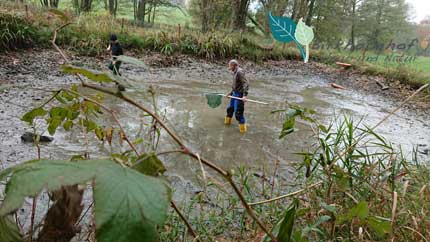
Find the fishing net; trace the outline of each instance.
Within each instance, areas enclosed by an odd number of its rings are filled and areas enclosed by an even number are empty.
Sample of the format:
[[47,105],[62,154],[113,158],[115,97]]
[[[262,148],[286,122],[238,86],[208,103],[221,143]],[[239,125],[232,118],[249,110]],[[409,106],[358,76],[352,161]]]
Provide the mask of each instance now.
[[222,96],[220,94],[216,93],[208,93],[210,94],[206,94],[207,102],[208,105],[212,108],[216,108],[220,106],[222,102]]

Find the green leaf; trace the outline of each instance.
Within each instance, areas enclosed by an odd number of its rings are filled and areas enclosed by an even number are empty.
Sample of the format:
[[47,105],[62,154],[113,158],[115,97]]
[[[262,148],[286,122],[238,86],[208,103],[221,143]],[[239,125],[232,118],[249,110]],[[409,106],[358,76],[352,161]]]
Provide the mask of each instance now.
[[21,119],[21,120],[29,123],[30,125],[33,124],[34,118],[38,116],[43,116],[47,114],[47,111],[45,110],[41,107],[33,109],[25,114],[24,115]]
[[62,95],[59,94],[55,95],[55,99],[61,103],[64,104],[66,104],[66,100],[62,97],[60,96]]
[[294,41],[299,49],[300,52],[304,60],[305,57],[305,53],[302,47],[295,38],[295,34],[297,26],[295,22],[291,19],[287,17],[273,16],[271,12],[269,12],[268,16],[269,20],[269,24],[271,29],[272,36],[278,41],[286,43]]
[[298,201],[299,200],[295,199],[287,210],[285,216],[284,220],[282,221],[277,238],[279,242],[290,242],[294,224],[295,220],[295,216],[296,210],[298,206]]
[[6,186],[5,198],[0,208],[0,217],[11,213],[19,208],[27,196],[36,196],[44,187],[49,191],[58,190],[61,186],[77,184],[94,179],[94,191],[96,230],[97,242],[120,242],[137,241],[152,242],[157,240],[157,232],[156,228],[162,225],[166,219],[167,210],[171,196],[169,188],[165,182],[158,178],[147,176],[129,168],[120,165],[111,160],[80,160],[75,162],[48,160],[39,161],[30,161],[7,170],[0,172],[0,178],[10,175],[10,179]]
[[369,210],[368,205],[366,201],[362,201],[359,203],[354,207],[350,210],[349,215],[352,217],[357,217],[361,219],[365,219],[368,215],[369,214]]
[[142,61],[136,58],[128,56],[122,55],[118,56],[117,55],[116,59],[125,63],[127,63],[135,65],[143,68],[148,69],[148,66]]
[[54,135],[59,125],[61,125],[62,121],[59,117],[55,117],[49,120],[48,131],[50,135]]
[[76,97],[70,93],[66,91],[63,91],[62,93],[62,97],[64,97],[67,101],[71,101]]
[[86,127],[86,131],[89,132],[94,131],[97,126],[97,125],[94,121],[88,120],[84,120],[84,126]]
[[330,212],[336,214],[336,206],[332,205],[329,205],[324,202],[321,202],[321,207]]
[[73,121],[69,120],[68,120],[63,124],[63,128],[67,131],[69,131],[73,126]]
[[294,231],[292,237],[292,241],[297,242],[308,242],[309,240],[303,235],[301,231],[297,230],[298,231]]
[[297,26],[295,33],[295,37],[298,42],[303,45],[309,45],[312,41],[314,38],[314,33],[312,28],[308,26],[304,23],[302,18],[301,18],[298,23]]
[[292,19],[285,17],[272,16],[271,11],[268,16],[272,35],[278,41],[287,43],[290,42],[295,41],[294,32],[295,34],[296,28],[296,24]]
[[53,118],[55,117],[56,118],[60,119],[62,121],[65,119],[68,113],[68,110],[64,109],[66,108],[58,107],[53,107],[52,109],[51,107],[50,113],[50,117]]
[[105,135],[104,134],[104,130],[102,128],[98,127],[94,130],[97,137],[100,141],[103,141]]
[[[298,201],[296,198],[287,209],[285,213],[285,216],[272,228],[271,232],[277,237],[278,241],[279,242],[290,242],[291,240],[293,229],[294,224],[295,220],[296,210],[298,206]],[[272,240],[269,236],[265,235],[263,238],[263,242],[268,242]]]
[[21,242],[25,241],[23,240],[18,227],[12,220],[10,217],[6,216],[0,216],[0,242]]
[[391,233],[392,227],[391,228],[391,223],[387,221],[381,221],[374,217],[370,217],[368,221],[367,221],[369,226],[374,230],[377,235],[381,237],[385,235],[383,234],[387,234]]
[[136,161],[136,165],[132,168],[144,174],[152,176],[158,176],[159,174],[163,174],[166,170],[165,166],[163,164],[157,157],[155,154],[143,154],[143,155],[139,157]]
[[170,191],[164,183],[158,178],[149,177],[128,168],[124,168],[115,164],[116,168],[110,169],[101,176],[96,177],[96,186],[94,192],[94,196],[96,205],[95,210],[97,241],[102,242],[122,242],[137,241],[150,242],[157,241],[157,226],[162,226],[167,216],[167,209],[170,199]]
[[112,82],[114,81],[108,74],[84,68],[74,66],[70,65],[62,65],[63,72],[67,74],[80,74],[93,81],[100,82]]
[[281,139],[285,137],[287,135],[294,132],[295,128],[294,130],[295,122],[295,118],[287,118],[284,123],[283,126],[281,133],[279,137],[279,139]]

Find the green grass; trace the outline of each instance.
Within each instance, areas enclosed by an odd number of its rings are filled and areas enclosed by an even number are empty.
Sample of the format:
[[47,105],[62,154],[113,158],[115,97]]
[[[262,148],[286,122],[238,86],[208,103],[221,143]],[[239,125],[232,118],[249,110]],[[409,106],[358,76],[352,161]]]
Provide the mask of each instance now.
[[[192,28],[186,28],[191,21],[191,17],[182,13],[178,8],[172,8],[160,7],[156,20],[156,24],[152,28],[136,26],[129,21],[122,23],[122,16],[132,19],[132,11],[127,13],[123,12],[126,6],[121,5],[116,19],[112,18],[105,10],[102,2],[98,2],[94,7],[94,13],[73,17],[74,24],[64,29],[59,33],[58,42],[64,48],[75,51],[81,55],[94,56],[104,54],[109,34],[114,33],[118,34],[121,42],[126,50],[148,50],[160,52],[166,55],[173,55],[178,53],[191,55],[212,60],[228,58],[241,58],[259,62],[270,60],[301,60],[300,54],[294,45],[284,45],[278,42],[273,45],[273,40],[264,36],[250,33],[236,34],[221,30],[204,34]],[[350,60],[344,61],[354,63],[354,68],[369,75],[380,75],[392,79],[399,80],[416,88],[430,81],[430,57],[419,57],[413,64],[399,65],[394,62],[384,62],[384,57],[380,57],[378,62],[373,63],[368,61]],[[61,21],[55,18],[47,19],[45,10],[31,6],[32,15],[26,23],[32,29],[30,45],[44,47],[48,47],[51,36],[55,26],[61,26]],[[312,50],[310,54],[311,60],[333,65],[337,61],[342,61],[344,57],[350,55],[357,58],[361,52],[332,52]],[[0,3],[5,14],[13,12],[16,18],[21,18],[25,15],[23,5],[8,3]],[[65,9],[71,9],[69,1],[59,7]],[[177,23],[184,24],[179,37]],[[367,57],[375,54],[368,52]]]
[[[195,27],[192,21],[192,17],[185,8],[168,7],[164,6],[161,6],[156,8],[155,24],[170,25],[176,26],[179,24],[182,26]],[[120,1],[117,11],[117,18],[119,19],[123,18],[127,20],[134,20],[133,7],[132,1],[128,2],[124,2]],[[93,9],[90,14],[96,16],[103,15],[107,15],[108,11],[104,9],[104,4],[101,0],[97,2],[93,2]],[[61,10],[74,11],[72,1],[60,1],[59,9]]]

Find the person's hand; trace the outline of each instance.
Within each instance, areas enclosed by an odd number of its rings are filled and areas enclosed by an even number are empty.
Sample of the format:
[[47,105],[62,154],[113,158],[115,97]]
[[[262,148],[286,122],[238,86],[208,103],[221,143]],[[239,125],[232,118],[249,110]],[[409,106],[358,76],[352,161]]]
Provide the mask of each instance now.
[[243,96],[243,102],[247,102],[247,96]]
[[110,44],[107,48],[107,51],[110,51],[111,47],[111,46]]

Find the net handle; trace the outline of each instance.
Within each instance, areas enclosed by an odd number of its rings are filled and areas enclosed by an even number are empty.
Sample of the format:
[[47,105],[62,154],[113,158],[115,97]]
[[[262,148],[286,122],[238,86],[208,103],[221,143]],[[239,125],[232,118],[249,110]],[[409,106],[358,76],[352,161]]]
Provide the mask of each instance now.
[[[244,101],[245,99],[243,98],[235,97],[230,95],[220,94],[216,94],[218,95],[230,98],[239,100]],[[250,99],[246,99],[247,103],[248,102],[250,102],[266,105],[268,105],[268,103],[260,101]]]

